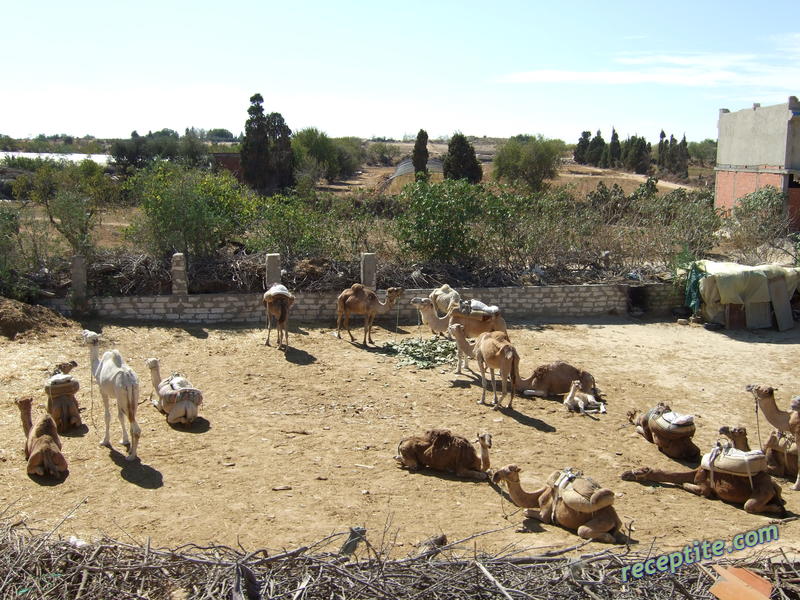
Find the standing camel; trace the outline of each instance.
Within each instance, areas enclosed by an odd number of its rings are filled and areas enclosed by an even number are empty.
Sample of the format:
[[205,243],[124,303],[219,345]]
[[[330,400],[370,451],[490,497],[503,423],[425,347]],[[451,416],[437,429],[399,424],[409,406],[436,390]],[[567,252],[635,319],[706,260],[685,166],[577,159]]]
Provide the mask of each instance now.
[[[482,392],[482,397],[478,404],[485,404],[486,387],[485,370],[488,366],[491,375],[494,398],[493,403],[493,408],[500,408],[506,395],[507,381],[511,380],[511,396],[507,408],[512,409],[514,393],[519,366],[519,355],[507,336],[501,332],[488,332],[480,335],[476,340],[474,354],[481,374]],[[502,394],[498,404],[495,378],[494,374],[495,368],[499,370],[502,383]]]
[[[118,416],[122,430],[122,444],[130,448],[125,460],[136,460],[138,444],[141,433],[141,429],[136,420],[136,412],[138,404],[139,388],[138,376],[124,361],[118,350],[106,351],[101,358],[97,357],[100,335],[88,330],[83,330],[82,335],[85,344],[89,345],[92,372],[100,391],[104,406],[105,434],[100,446],[111,447],[109,434],[111,417],[109,400],[112,395],[117,399]],[[130,427],[130,439],[125,426],[125,416],[128,420]]]
[[288,350],[288,318],[289,310],[293,304],[295,299],[294,295],[290,293],[286,287],[280,284],[274,284],[268,291],[264,293],[262,301],[265,309],[268,333],[265,345],[269,345],[269,341],[272,321],[271,317],[275,317],[278,340],[278,350],[283,347]]
[[371,335],[371,327],[376,315],[385,314],[393,307],[396,301],[405,290],[399,287],[388,288],[385,303],[380,302],[375,292],[356,282],[337,297],[337,337],[341,338],[340,332],[342,325],[342,319],[352,342],[356,341],[350,330],[349,319],[351,314],[364,315],[364,334],[363,345],[366,346],[368,342],[374,344]]
[[[774,396],[775,389],[769,386],[750,384],[745,388],[752,393],[755,399],[757,407],[761,409],[767,421],[781,432],[791,433],[796,439],[800,439],[800,396],[795,396],[790,403],[791,412],[783,411],[777,408]],[[796,491],[800,490],[800,471],[798,471],[797,477],[792,489]],[[798,457],[800,463],[800,444],[797,447]]]
[[452,305],[444,317],[439,317],[433,302],[430,298],[415,297],[409,302],[419,310],[422,321],[428,325],[434,334],[443,333],[447,331],[450,324],[463,324],[465,336],[469,338],[475,338],[483,332],[498,331],[507,332],[506,322],[500,313],[486,314],[465,314],[459,311],[459,305]]

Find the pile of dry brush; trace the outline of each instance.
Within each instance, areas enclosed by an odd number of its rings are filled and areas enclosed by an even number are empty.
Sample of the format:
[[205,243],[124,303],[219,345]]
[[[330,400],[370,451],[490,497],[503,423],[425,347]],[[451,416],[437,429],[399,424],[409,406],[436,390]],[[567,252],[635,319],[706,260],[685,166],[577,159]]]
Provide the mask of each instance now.
[[[90,544],[74,538],[62,540],[54,532],[33,531],[20,521],[3,520],[0,525],[0,599],[40,598],[103,599],[240,599],[283,598],[294,600],[321,598],[444,599],[453,598],[544,599],[607,598],[626,599],[711,598],[708,589],[716,579],[709,562],[685,566],[677,571],[625,582],[621,578],[622,567],[648,557],[621,547],[570,557],[588,541],[569,548],[528,556],[513,548],[493,556],[469,549],[472,541],[490,530],[450,544],[442,535],[418,546],[408,558],[388,558],[393,542],[387,528],[377,549],[362,530],[334,534],[315,544],[275,553],[262,549],[250,552],[224,546],[183,545],[170,551],[105,539]],[[773,582],[778,598],[800,598],[800,572],[781,553],[759,554],[739,561],[718,561],[745,567]]]

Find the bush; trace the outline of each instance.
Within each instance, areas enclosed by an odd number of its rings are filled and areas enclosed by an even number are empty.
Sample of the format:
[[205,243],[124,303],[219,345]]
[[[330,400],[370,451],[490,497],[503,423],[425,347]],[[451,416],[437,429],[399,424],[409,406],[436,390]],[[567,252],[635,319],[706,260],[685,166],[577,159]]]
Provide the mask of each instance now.
[[171,163],[161,163],[140,171],[128,180],[126,188],[131,198],[142,206],[142,217],[131,226],[129,235],[158,257],[181,251],[190,257],[206,257],[214,255],[218,249],[242,235],[255,217],[258,199],[253,192],[239,184],[229,172],[213,173]]
[[741,263],[754,265],[771,261],[776,251],[794,253],[794,248],[786,242],[791,232],[790,221],[785,212],[786,197],[784,193],[772,186],[766,186],[738,199],[725,222],[733,253]]
[[367,146],[366,155],[367,164],[381,166],[393,166],[402,155],[402,151],[398,146],[381,142],[372,142]]
[[505,179],[512,182],[521,182],[534,192],[542,188],[545,180],[554,178],[557,174],[561,154],[564,149],[564,143],[560,140],[549,140],[539,136],[514,136],[498,150],[494,160],[494,178],[499,179]]

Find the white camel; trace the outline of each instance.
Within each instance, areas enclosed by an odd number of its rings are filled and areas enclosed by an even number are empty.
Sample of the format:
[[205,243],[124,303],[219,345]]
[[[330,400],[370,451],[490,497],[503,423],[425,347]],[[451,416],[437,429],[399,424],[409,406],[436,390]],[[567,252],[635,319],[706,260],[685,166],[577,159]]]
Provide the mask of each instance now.
[[198,417],[198,406],[202,404],[202,393],[196,388],[184,377],[176,373],[165,379],[161,379],[159,359],[149,358],[144,361],[146,366],[150,371],[152,384],[158,398],[152,401],[153,405],[161,412],[167,415],[167,421],[171,424],[179,423],[190,424]]
[[[136,420],[136,412],[138,404],[139,386],[138,376],[124,361],[118,350],[106,351],[101,358],[97,358],[100,335],[88,330],[82,330],[82,336],[85,344],[89,345],[92,373],[98,385],[104,405],[105,433],[101,445],[111,447],[109,434],[111,417],[109,399],[112,395],[117,399],[118,416],[122,430],[122,444],[130,447],[126,459],[130,461],[137,459],[137,451],[141,430]],[[125,417],[127,417],[130,427],[130,439],[125,426]]]
[[594,395],[580,391],[582,383],[580,380],[573,380],[571,384],[570,390],[563,401],[564,406],[571,412],[577,412],[584,414],[591,412],[595,412],[606,413],[605,404],[597,400]]

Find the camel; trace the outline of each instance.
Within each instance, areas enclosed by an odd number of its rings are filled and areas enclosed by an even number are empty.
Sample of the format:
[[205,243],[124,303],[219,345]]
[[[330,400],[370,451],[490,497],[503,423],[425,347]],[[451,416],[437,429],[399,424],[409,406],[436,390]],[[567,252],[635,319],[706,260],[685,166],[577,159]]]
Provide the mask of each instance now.
[[[101,358],[97,357],[100,335],[88,330],[83,330],[82,335],[85,344],[89,345],[92,371],[94,377],[99,387],[104,406],[105,432],[101,446],[111,447],[109,435],[111,416],[109,404],[109,399],[113,395],[117,400],[118,417],[122,430],[122,444],[130,448],[125,459],[131,461],[137,459],[137,452],[141,429],[136,420],[136,412],[138,404],[139,388],[138,376],[124,361],[118,350],[106,351]],[[128,420],[130,428],[130,439],[125,426],[125,416]]]
[[[743,505],[744,510],[749,513],[767,513],[785,516],[785,509],[780,486],[772,480],[766,469],[766,460],[760,451],[746,452],[738,451],[731,447],[717,445],[712,452],[703,456],[700,466],[693,470],[680,472],[671,472],[645,467],[623,472],[620,478],[626,481],[649,481],[675,484],[690,492],[710,499],[716,497],[724,501]],[[738,473],[727,470],[722,471],[717,467],[723,460],[739,462]],[[747,472],[740,467],[751,460],[759,467],[749,467]]]
[[288,316],[289,310],[293,304],[295,299],[294,295],[290,293],[286,287],[280,284],[274,284],[268,291],[264,293],[262,301],[265,308],[268,334],[264,345],[269,345],[272,321],[271,317],[275,317],[278,340],[278,350],[282,347],[288,349]]
[[198,417],[198,408],[202,403],[202,394],[199,389],[194,388],[186,378],[176,373],[162,380],[160,373],[160,365],[157,358],[149,358],[144,361],[146,366],[150,371],[152,384],[156,392],[158,399],[151,402],[160,412],[167,415],[167,422],[171,424],[191,424]]
[[584,539],[614,544],[622,523],[613,507],[614,493],[609,489],[600,487],[596,482],[569,468],[553,472],[546,481],[545,485],[534,492],[527,492],[521,487],[519,474],[521,470],[518,466],[511,464],[495,472],[492,479],[494,483],[505,481],[514,504],[525,509],[525,516],[550,524],[555,524],[574,531]]
[[606,413],[605,404],[596,400],[594,396],[580,391],[581,384],[581,380],[573,380],[569,391],[563,402],[568,411],[584,414],[591,412],[595,412]]
[[492,436],[488,433],[479,433],[477,440],[480,446],[480,458],[471,443],[464,437],[456,435],[445,429],[431,429],[421,435],[405,438],[400,441],[395,459],[399,462],[401,467],[414,471],[424,466],[434,470],[455,473],[456,476],[480,480],[488,480],[488,473],[490,468],[489,449],[492,445]]
[[627,412],[628,421],[636,426],[636,431],[647,441],[656,445],[660,452],[673,459],[695,461],[700,457],[701,451],[692,441],[695,430],[693,419],[689,416],[673,413],[668,405],[663,402],[636,418],[637,410]]
[[15,401],[20,413],[24,433],[26,437],[25,454],[27,461],[27,474],[43,476],[48,475],[58,478],[64,478],[68,471],[67,462],[61,451],[62,445],[57,430],[56,423],[49,414],[43,415],[34,426],[32,419],[32,408],[33,398],[27,397]]
[[368,342],[374,344],[371,335],[371,327],[376,315],[385,314],[393,307],[398,297],[402,295],[405,289],[398,287],[388,287],[386,300],[384,304],[380,302],[375,292],[356,282],[337,297],[337,337],[341,339],[340,333],[343,317],[345,326],[352,342],[356,341],[349,328],[349,319],[351,314],[364,314],[364,334],[363,345],[366,346]]
[[[800,396],[793,397],[790,404],[791,413],[777,409],[774,396],[775,389],[769,386],[754,384],[746,385],[746,390],[751,392],[755,399],[757,408],[760,408],[768,422],[779,431],[792,434],[796,440],[800,438]],[[800,471],[798,471],[796,480],[791,490],[800,491]],[[800,459],[800,446],[796,446],[798,459]]]
[[[429,298],[437,311],[441,311],[444,315],[451,310],[450,309],[458,306],[461,299],[460,295],[457,291],[453,289],[447,284],[443,284],[442,286],[434,290],[430,293]],[[422,322],[426,322],[424,318]]]
[[[766,470],[771,476],[784,478],[793,478],[797,476],[797,452],[794,437],[777,430],[773,430],[764,445],[767,465]],[[750,451],[746,429],[742,427],[736,428],[722,427],[719,432],[731,440],[735,448],[745,451]]]
[[562,361],[557,361],[552,363],[540,366],[535,369],[529,378],[517,378],[516,391],[527,396],[533,396],[548,397],[554,395],[562,395],[568,393],[574,380],[580,380],[580,391],[587,394],[597,397],[597,392],[594,377],[589,373]]
[[432,301],[428,298],[415,297],[409,302],[419,310],[423,323],[427,323],[434,334],[443,333],[447,331],[450,324],[460,324],[464,326],[464,333],[467,338],[475,338],[482,333],[486,332],[497,331],[507,332],[507,326],[501,314],[485,314],[471,315],[458,312],[453,305],[444,317],[439,317]]
[[[468,358],[475,358],[474,350],[475,352],[476,342],[469,342],[464,333],[464,325],[455,322],[448,327],[448,331],[456,341],[457,347],[457,366],[456,373],[461,374],[462,361],[464,367],[468,368]],[[498,341],[503,340],[508,341],[507,333],[501,331],[487,332]],[[518,372],[515,374],[518,376]]]
[[[474,356],[478,365],[481,374],[482,394],[479,404],[485,404],[486,386],[485,371],[488,366],[491,375],[494,398],[493,405],[495,409],[500,408],[506,395],[507,379],[511,381],[511,393],[508,408],[512,408],[517,377],[519,370],[519,355],[504,332],[487,332],[480,335],[475,342]],[[502,383],[502,394],[498,404],[495,378],[495,369],[499,370]]]
[[45,389],[48,398],[47,411],[55,422],[59,433],[66,433],[72,429],[81,427],[82,423],[77,400],[75,394],[79,388],[79,382],[67,373],[60,372],[51,376],[46,382]]

